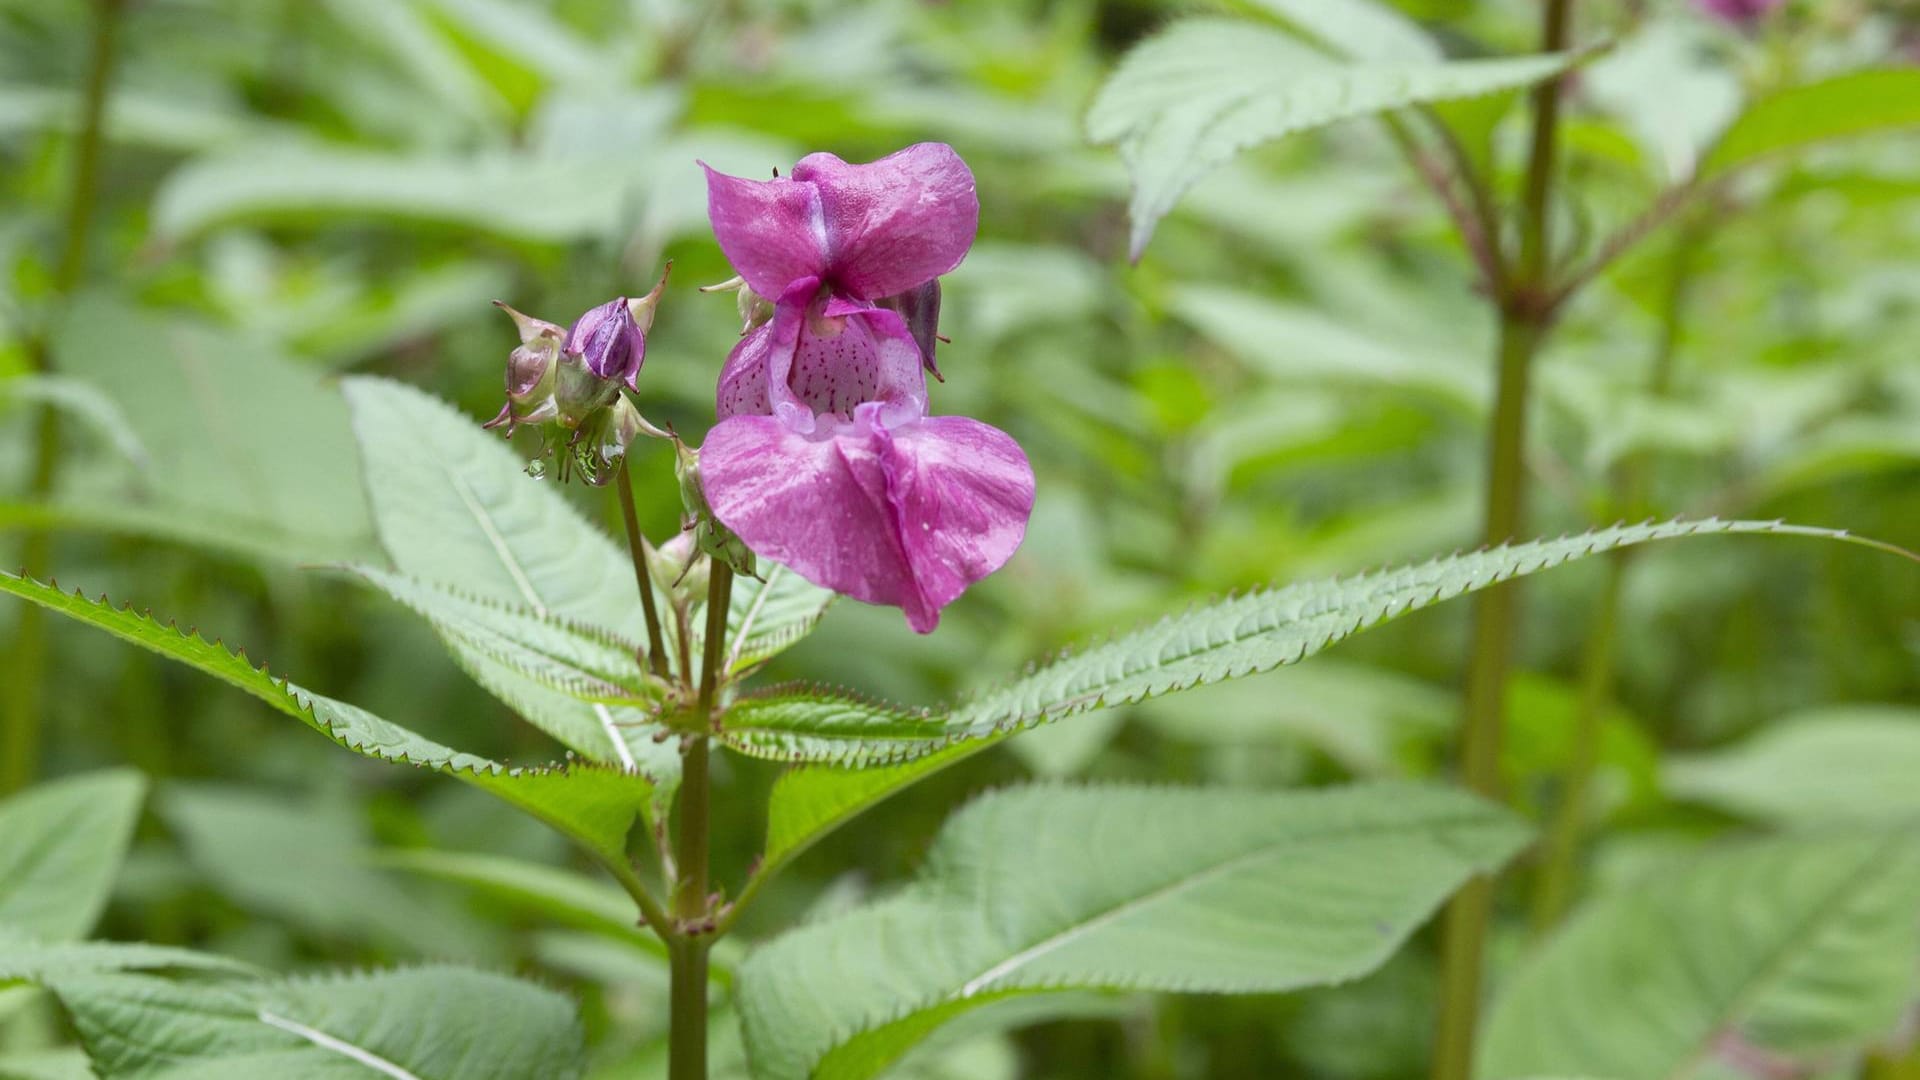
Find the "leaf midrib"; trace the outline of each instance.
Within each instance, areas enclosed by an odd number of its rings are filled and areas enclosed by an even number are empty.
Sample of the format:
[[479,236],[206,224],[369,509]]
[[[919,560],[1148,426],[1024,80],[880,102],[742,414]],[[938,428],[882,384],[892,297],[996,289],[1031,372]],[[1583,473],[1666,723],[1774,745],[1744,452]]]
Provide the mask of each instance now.
[[1725,1031],[1765,993],[1783,973],[1798,947],[1822,933],[1828,920],[1856,896],[1862,883],[1889,872],[1894,862],[1885,856],[1901,845],[1903,837],[1893,833],[1865,858],[1783,935],[1777,945],[1763,956],[1743,984],[1714,1018],[1715,1023],[1700,1042],[1666,1075],[1666,1080],[1688,1080],[1708,1061],[1715,1036]]
[[[1157,903],[1197,885],[1214,880],[1246,865],[1309,845],[1336,842],[1376,833],[1408,831],[1405,823],[1379,823],[1362,826],[1329,829],[1267,843],[1181,877],[1091,915],[1023,949],[1010,958],[967,980],[959,991],[939,999],[945,1001],[968,999],[983,990],[1019,989],[1018,985],[989,985],[1017,969],[1010,961],[1035,958],[1097,927],[1108,924],[1144,906]],[[1493,824],[1495,820],[1486,814],[1460,814],[1421,820],[1416,831],[1424,835],[1451,828]]]

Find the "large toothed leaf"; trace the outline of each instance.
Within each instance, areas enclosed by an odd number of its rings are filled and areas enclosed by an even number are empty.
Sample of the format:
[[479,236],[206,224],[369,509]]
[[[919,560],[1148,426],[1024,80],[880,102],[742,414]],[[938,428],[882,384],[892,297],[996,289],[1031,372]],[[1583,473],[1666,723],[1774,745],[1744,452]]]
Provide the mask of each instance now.
[[273,1077],[277,1080],[337,1080],[366,1076],[500,1080],[578,1077],[583,1069],[583,1034],[572,1000],[554,991],[506,976],[452,967],[434,966],[366,974],[264,982],[176,982],[145,975],[111,974],[52,979],[48,984],[71,1016],[101,1080],[129,1077],[208,1080]]
[[433,623],[444,637],[459,642],[463,650],[480,654],[550,689],[591,702],[644,709],[659,702],[663,689],[642,675],[643,646],[621,640],[609,631],[573,624],[520,605],[469,596],[452,587],[358,565],[348,570]]
[[[375,378],[354,378],[345,386],[379,538],[399,573],[443,587],[444,591],[524,609],[610,641],[644,642],[646,634],[629,556],[575,510],[551,483],[526,476],[522,462],[501,439],[437,399],[401,384]],[[462,667],[491,692],[562,743],[591,758],[647,772],[667,790],[677,776],[678,757],[673,747],[653,742],[654,726],[646,709],[585,700],[525,671],[493,645],[446,627],[436,618],[443,639]],[[541,635],[518,643],[537,653],[549,642]]]
[[741,576],[735,579],[728,623],[727,673],[739,673],[787,649],[812,630],[835,597],[833,593],[812,584],[780,564],[762,562],[760,569],[764,581]]
[[1920,708],[1891,705],[1855,705],[1825,708],[1771,722],[1733,746],[1716,751],[1677,756],[1662,764],[1662,785],[1671,795],[1716,806],[1757,820],[1785,825],[1844,820],[1863,821],[1920,818]]
[[1732,123],[1708,154],[1700,169],[1703,174],[1724,172],[1770,156],[1842,138],[1920,126],[1920,72],[1909,67],[1855,72],[1778,92],[1755,103]]
[[60,942],[85,936],[102,912],[132,836],[146,788],[144,777],[130,770],[106,770],[42,784],[0,801],[0,933]]
[[1244,993],[1281,991],[1353,979],[1382,963],[1443,898],[1472,874],[1498,866],[1523,844],[1528,831],[1512,814],[1468,795],[1436,786],[1384,785],[1315,792],[1272,793],[1120,787],[1079,789],[1039,786],[989,795],[954,816],[943,830],[920,880],[893,898],[784,935],[749,956],[736,988],[756,1077],[771,1080],[872,1077],[940,1025],[988,1003],[1067,990],[1153,990]]
[[608,858],[625,858],[625,838],[636,816],[649,809],[656,789],[646,776],[634,772],[588,766],[518,769],[449,748],[357,707],[318,695],[275,677],[219,643],[159,623],[146,614],[15,575],[0,573],[1,590],[108,632],[127,641],[183,663],[242,690],[311,727],[343,747],[368,757],[446,772],[489,791],[541,819]]
[[1894,829],[1827,832],[1743,844],[1673,866],[1635,885],[1599,896],[1525,964],[1503,989],[1487,1029],[1478,1072],[1482,1080],[1512,1080],[1540,1076],[1599,1076],[1678,1080],[1728,1058],[1775,1062],[1783,1075],[1811,1074],[1894,1030],[1915,997],[1920,943],[1920,834],[1909,825]]
[[[927,710],[911,710],[863,699],[841,691],[796,686],[776,689],[746,696],[728,706],[723,722],[722,743],[750,756],[787,760],[836,763],[842,754],[850,761],[892,760],[922,756],[930,746],[945,740],[946,719]],[[895,743],[902,749],[892,754],[884,748]]]
[[840,696],[808,696],[801,692],[760,701],[748,697],[729,710],[722,722],[728,746],[790,759],[875,764],[908,760],[953,745],[1296,663],[1348,637],[1396,617],[1516,577],[1526,576],[1611,549],[1672,537],[1726,533],[1783,533],[1845,539],[1843,532],[1765,522],[1706,520],[1612,527],[1571,537],[1512,545],[1349,578],[1292,584],[1213,603],[1062,657],[1019,680],[924,719],[893,707]]
[[1419,104],[1473,97],[1526,86],[1565,70],[1575,58],[1567,54],[1452,62],[1434,60],[1348,61],[1334,58],[1281,31],[1244,20],[1203,17],[1183,20],[1131,51],[1096,98],[1086,123],[1092,140],[1116,145],[1133,179],[1131,253],[1138,258],[1158,222],[1196,180],[1241,152],[1262,143],[1339,121]]

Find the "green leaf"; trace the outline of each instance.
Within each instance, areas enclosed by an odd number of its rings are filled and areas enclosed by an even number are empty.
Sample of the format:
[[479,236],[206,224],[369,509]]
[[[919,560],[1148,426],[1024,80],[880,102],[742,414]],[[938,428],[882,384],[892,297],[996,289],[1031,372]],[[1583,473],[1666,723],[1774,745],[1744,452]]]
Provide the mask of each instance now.
[[[555,621],[605,642],[645,641],[645,629],[629,557],[567,502],[551,483],[532,479],[504,441],[482,430],[476,422],[427,394],[398,383],[365,377],[347,380],[345,387],[380,541],[400,574],[441,586],[441,591],[529,611],[538,621]],[[484,687],[562,743],[592,758],[646,771],[667,791],[678,773],[678,751],[651,738],[657,727],[646,709],[581,700],[501,657],[498,637],[478,641],[466,630],[449,630],[437,616],[435,624],[460,665]],[[517,659],[555,643],[543,632],[521,639]]]
[[84,381],[114,403],[130,438],[144,448],[146,465],[127,478],[123,469],[64,487],[55,506],[68,517],[91,526],[158,536],[283,564],[360,559],[373,554],[373,539],[343,403],[335,389],[254,338],[137,307],[107,295],[88,295],[76,300],[54,332],[54,365],[63,375]]
[[782,565],[764,562],[761,567],[764,580],[736,577],[728,619],[728,650],[725,671],[737,675],[785,650],[812,631],[836,595],[813,584]]
[[567,622],[521,605],[470,596],[454,588],[366,566],[351,566],[347,570],[429,620],[445,639],[458,642],[460,651],[476,653],[546,687],[590,703],[646,708],[658,703],[663,690],[643,676],[644,646],[622,640],[609,631]]
[[[946,721],[927,710],[914,711],[861,698],[839,691],[797,685],[744,696],[727,706],[720,738],[724,745],[751,756],[799,761],[837,762],[837,755],[848,755],[850,760],[891,760],[921,756],[929,746],[945,740]],[[892,752],[885,748],[897,743],[900,749]]]
[[156,800],[157,812],[180,842],[189,863],[214,889],[249,912],[289,924],[331,943],[370,942],[419,956],[449,959],[485,955],[489,928],[463,916],[447,897],[424,898],[368,864],[371,840],[361,807],[346,799],[291,796],[285,790],[202,782],[166,784]]
[[83,1051],[73,1047],[0,1053],[0,1080],[96,1080]]
[[625,859],[625,839],[636,817],[651,808],[655,787],[643,774],[575,764],[568,767],[512,768],[479,756],[456,751],[352,705],[314,694],[253,666],[248,659],[194,633],[158,624],[151,616],[50,585],[0,571],[0,592],[10,593],[182,663],[240,689],[295,718],[345,748],[368,757],[445,772],[503,798],[575,839],[604,859]]
[[1673,796],[1712,805],[1739,815],[1778,825],[1920,817],[1920,708],[1892,705],[1855,705],[1821,709],[1770,723],[1742,742],[1721,750],[1673,757],[1662,766],[1663,787]]
[[145,778],[131,770],[107,770],[41,784],[0,801],[0,930],[54,942],[81,938],[91,930],[105,906],[132,837],[146,789]]
[[[381,865],[454,882],[541,913],[559,923],[580,928],[637,947],[662,960],[668,954],[660,938],[640,924],[631,898],[623,891],[603,881],[527,860],[473,853],[411,850],[387,852],[380,858]],[[738,939],[722,939],[715,943],[710,958],[710,975],[720,986],[730,985],[739,955]]]
[[1338,121],[1418,104],[1473,97],[1523,87],[1565,70],[1576,57],[1563,54],[1492,60],[1348,63],[1332,59],[1281,31],[1247,21],[1206,17],[1185,19],[1131,51],[1098,95],[1088,115],[1088,133],[1095,142],[1117,145],[1133,179],[1131,255],[1138,259],[1157,224],[1187,188],[1208,172],[1255,145]]
[[1689,1076],[1729,1043],[1808,1067],[1835,1060],[1894,1029],[1916,993],[1915,962],[1920,956],[1920,834],[1903,829],[1820,833],[1742,844],[1686,861],[1631,887],[1603,894],[1527,961],[1504,989],[1488,1024],[1478,1072],[1484,1080],[1505,1080],[1544,1075],[1674,1078]]
[[1516,577],[1525,576],[1609,550],[1665,538],[1726,533],[1782,533],[1848,540],[1844,532],[1766,522],[1706,520],[1615,527],[1563,538],[1512,545],[1344,579],[1299,583],[1260,591],[1199,607],[1123,636],[1062,657],[1023,678],[924,719],[896,708],[849,697],[794,696],[741,700],[722,717],[724,741],[743,752],[790,759],[871,764],[908,760],[966,740],[979,739],[1294,664],[1348,637],[1405,614]]
[[135,970],[185,969],[229,973],[253,973],[255,968],[226,958],[185,949],[139,943],[85,941],[49,943],[11,935],[6,928],[0,926],[0,984],[9,981],[42,982],[71,976]]
[[769,797],[766,848],[760,874],[769,877],[824,836],[861,813],[930,774],[982,750],[998,741],[992,739],[951,747],[911,761],[874,768],[808,765],[786,771],[776,782]]
[[606,882],[535,862],[487,854],[425,850],[395,850],[382,853],[377,862],[383,866],[461,884],[536,911],[561,924],[578,927],[606,936],[637,944],[664,955],[664,946],[657,936],[639,926],[632,899],[622,890]]
[[782,936],[752,954],[740,974],[738,997],[756,1075],[766,1079],[874,1076],[935,1028],[987,1003],[1064,990],[1161,990],[1191,992],[1273,992],[1343,981],[1375,968],[1468,876],[1500,865],[1524,843],[1527,829],[1506,811],[1457,791],[1397,784],[1275,794],[1213,790],[1031,787],[987,795],[946,824],[919,881],[891,899]]
[[1856,72],[1784,90],[1755,103],[1734,121],[1704,159],[1701,175],[1720,173],[1755,162],[1761,158],[1833,140],[1920,125],[1920,71],[1900,68]]
[[1176,288],[1169,299],[1173,313],[1211,341],[1232,352],[1255,371],[1291,385],[1323,386],[1333,383],[1392,387],[1434,396],[1446,404],[1478,417],[1485,412],[1487,393],[1481,360],[1429,344],[1383,339],[1376,330],[1335,319],[1314,308],[1232,288],[1212,285],[1187,285]]
[[71,1015],[96,1070],[104,1080],[126,1077],[205,1080],[273,1077],[277,1080],[329,1080],[377,1073],[392,1077],[524,1080],[529,1077],[577,1078],[584,1068],[583,1033],[572,1001],[557,992],[509,977],[453,967],[433,966],[373,973],[254,983],[187,983],[140,975],[95,975],[56,979],[49,985]]
[[1356,60],[1392,62],[1430,62],[1442,59],[1440,48],[1411,19],[1386,4],[1363,0],[1250,0],[1256,6],[1304,36],[1345,57]]

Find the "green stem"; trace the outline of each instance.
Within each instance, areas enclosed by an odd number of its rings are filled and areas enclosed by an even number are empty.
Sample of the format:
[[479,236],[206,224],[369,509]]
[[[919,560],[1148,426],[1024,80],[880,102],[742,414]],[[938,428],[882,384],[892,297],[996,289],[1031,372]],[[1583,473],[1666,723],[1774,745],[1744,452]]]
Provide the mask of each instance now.
[[1568,909],[1577,882],[1580,847],[1589,813],[1593,775],[1597,767],[1605,712],[1610,701],[1617,621],[1629,560],[1612,551],[1606,565],[1606,576],[1584,651],[1571,750],[1561,779],[1559,795],[1542,849],[1540,874],[1536,882],[1531,927],[1537,935],[1552,930]]
[[[1493,546],[1516,538],[1524,518],[1524,452],[1531,364],[1552,321],[1555,308],[1544,300],[1551,250],[1549,223],[1556,166],[1562,79],[1544,81],[1532,94],[1533,125],[1519,220],[1520,255],[1502,295],[1497,384],[1487,468],[1488,486],[1481,541]],[[1462,781],[1477,794],[1500,798],[1499,765],[1518,591],[1510,582],[1478,594],[1466,681],[1461,756]],[[1472,880],[1449,901],[1442,927],[1442,991],[1431,1074],[1434,1080],[1470,1080],[1480,1010],[1484,953],[1494,905],[1494,880],[1484,877]],[[1543,52],[1561,52],[1568,44],[1572,0],[1546,0],[1542,28]]]
[[671,941],[669,1071],[671,1080],[705,1080],[707,1051],[708,952],[717,933],[709,892],[710,812],[710,738],[722,665],[733,574],[730,566],[716,559],[711,564],[700,684],[695,707],[696,730],[686,736],[678,803],[678,833],[675,846],[676,875],[672,910],[680,926],[680,935]]
[[[55,301],[70,295],[82,280],[93,219],[106,104],[114,64],[123,0],[97,0],[79,133],[67,209],[64,248],[53,279]],[[0,735],[0,795],[27,786],[37,772],[46,656],[44,611],[30,604],[19,614],[7,677],[7,709]],[[53,404],[44,405],[37,416],[29,491],[34,504],[46,502],[56,486],[61,417]],[[19,565],[28,573],[45,575],[51,556],[51,533],[44,528],[28,533]],[[50,347],[43,328],[29,343],[27,351],[34,370],[44,373],[51,368]]]
[[[1559,785],[1560,793],[1543,848],[1532,913],[1532,927],[1537,934],[1551,929],[1565,914],[1577,885],[1580,844],[1588,821],[1593,773],[1597,767],[1604,715],[1610,703],[1619,607],[1633,553],[1623,548],[1608,554],[1607,575],[1585,648],[1571,752]],[[1674,363],[1701,229],[1698,218],[1676,236],[1668,267],[1661,327],[1648,373],[1646,391],[1651,398],[1664,398],[1671,390]],[[1615,472],[1609,498],[1611,515],[1623,520],[1638,520],[1647,510],[1647,461],[1643,455],[1631,453]]]
[[650,576],[646,542],[640,528],[629,474],[627,458],[623,456],[614,479],[648,634],[647,664],[654,675],[662,679],[669,678],[668,667],[654,587]]

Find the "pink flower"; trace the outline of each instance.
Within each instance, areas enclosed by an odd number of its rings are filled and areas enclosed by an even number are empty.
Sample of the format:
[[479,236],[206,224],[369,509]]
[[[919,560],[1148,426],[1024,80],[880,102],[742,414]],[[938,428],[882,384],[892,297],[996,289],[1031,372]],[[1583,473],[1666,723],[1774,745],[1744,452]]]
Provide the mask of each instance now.
[[916,632],[934,630],[941,609],[1008,560],[1020,544],[1034,500],[1034,479],[1025,455],[1009,435],[966,417],[928,415],[926,377],[938,298],[936,278],[958,265],[971,244],[979,218],[971,174],[949,146],[922,143],[868,165],[850,165],[828,154],[810,155],[785,179],[752,182],[708,170],[710,215],[721,246],[752,290],[775,300],[773,317],[748,333],[728,358],[716,392],[720,421],[699,453],[702,485],[713,514],[755,553],[783,564],[817,584],[865,601],[901,607]]

